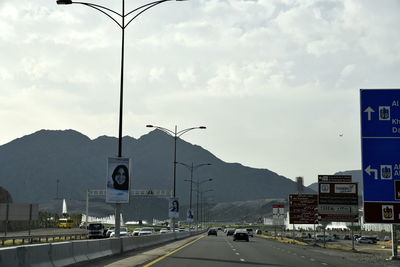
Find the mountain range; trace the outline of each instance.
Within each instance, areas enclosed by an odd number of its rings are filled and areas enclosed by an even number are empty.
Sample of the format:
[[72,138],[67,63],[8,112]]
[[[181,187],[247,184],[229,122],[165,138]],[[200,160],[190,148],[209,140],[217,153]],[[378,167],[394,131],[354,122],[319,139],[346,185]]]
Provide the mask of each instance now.
[[[65,199],[73,201],[81,201],[85,200],[87,189],[104,189],[106,184],[107,157],[116,157],[117,143],[116,137],[101,136],[92,140],[86,136],[74,130],[41,130],[14,140],[0,147],[0,185],[9,191],[15,203],[20,202],[40,203],[45,206],[57,199]],[[190,165],[192,164],[211,163],[194,170],[193,177],[194,181],[212,179],[212,181],[202,184],[201,190],[214,190],[207,194],[212,197],[214,203],[220,203],[269,199],[285,199],[289,194],[297,192],[296,182],[267,169],[258,169],[245,166],[238,163],[231,163],[225,162],[200,146],[177,139],[177,161]],[[173,172],[173,137],[159,130],[155,130],[137,139],[127,136],[123,137],[123,156],[131,158],[132,174],[133,174],[132,189],[154,190],[159,189],[171,189]],[[180,199],[182,205],[188,205],[190,183],[184,181],[190,178],[190,170],[178,163],[176,179],[176,194]],[[304,193],[315,193],[312,189],[306,188]]]

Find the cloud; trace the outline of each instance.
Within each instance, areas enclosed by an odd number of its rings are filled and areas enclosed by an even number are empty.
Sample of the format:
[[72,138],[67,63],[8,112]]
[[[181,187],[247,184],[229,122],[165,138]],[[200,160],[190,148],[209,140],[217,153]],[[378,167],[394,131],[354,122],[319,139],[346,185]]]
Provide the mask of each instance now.
[[[359,88],[397,87],[399,83],[400,38],[397,32],[400,19],[398,12],[400,5],[397,0],[378,1],[368,0],[280,0],[234,1],[200,0],[201,1],[168,2],[144,13],[129,25],[125,32],[124,131],[136,137],[148,131],[143,125],[156,122],[161,125],[191,126],[198,123],[210,126],[205,135],[192,134],[189,138],[215,153],[224,160],[240,162],[254,167],[267,168],[289,177],[306,176],[306,182],[316,178],[316,173],[330,173],[347,168],[359,168]],[[74,128],[92,137],[105,134],[116,135],[118,113],[121,54],[121,29],[107,17],[94,10],[80,5],[60,6],[46,0],[3,0],[0,4],[0,77],[3,92],[0,97],[0,123],[5,126],[0,140],[1,144],[39,129]],[[120,10],[120,2],[99,0],[95,2]],[[348,136],[338,144],[336,131],[339,127]],[[137,3],[127,2],[128,10]],[[22,123],[16,128],[13,119]]]

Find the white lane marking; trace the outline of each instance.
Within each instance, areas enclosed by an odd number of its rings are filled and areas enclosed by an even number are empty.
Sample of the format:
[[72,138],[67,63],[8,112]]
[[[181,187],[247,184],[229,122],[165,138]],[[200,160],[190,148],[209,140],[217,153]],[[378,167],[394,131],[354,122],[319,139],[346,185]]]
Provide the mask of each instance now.
[[240,261],[244,262],[245,260],[244,259],[240,259]]
[[320,263],[323,265],[327,266],[329,264],[325,263]]
[[239,253],[235,253],[237,255],[241,255]]
[[306,257],[302,255],[301,258],[305,258]]
[[237,250],[233,248],[233,251],[235,251]]
[[315,261],[315,259],[311,258],[310,259],[311,261]]

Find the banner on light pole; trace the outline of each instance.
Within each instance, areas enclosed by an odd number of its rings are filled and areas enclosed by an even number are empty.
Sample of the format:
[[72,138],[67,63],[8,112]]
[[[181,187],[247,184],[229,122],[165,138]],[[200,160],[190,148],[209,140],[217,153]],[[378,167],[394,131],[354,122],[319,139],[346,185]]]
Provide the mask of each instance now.
[[131,179],[130,178],[130,158],[123,158],[117,157],[119,158],[108,158],[107,178],[106,189],[106,203],[129,203],[129,195]]

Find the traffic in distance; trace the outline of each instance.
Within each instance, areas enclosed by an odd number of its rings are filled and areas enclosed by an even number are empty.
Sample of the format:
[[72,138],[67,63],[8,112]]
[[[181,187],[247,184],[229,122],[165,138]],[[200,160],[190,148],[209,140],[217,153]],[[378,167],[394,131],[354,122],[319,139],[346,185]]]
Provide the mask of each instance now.
[[[327,244],[336,245],[335,249],[324,248],[322,244],[321,233],[315,235],[311,232],[283,231],[274,231],[244,225],[232,227],[212,227],[207,229],[201,234],[189,238],[174,247],[170,244],[166,246],[157,247],[145,252],[139,252],[113,259],[102,260],[90,263],[86,263],[85,267],[100,266],[142,266],[146,267],[155,266],[172,267],[187,266],[196,267],[205,266],[209,267],[218,266],[294,266],[298,267],[331,266],[351,267],[356,266],[370,267],[375,266],[398,266],[396,262],[386,261],[380,253],[376,255],[372,253],[373,249],[379,250],[375,242],[379,242],[380,236],[354,235],[354,239],[361,240],[357,244],[360,253],[356,253],[343,249],[336,249],[340,246],[348,248],[352,241],[347,234],[330,233],[325,236]],[[364,244],[362,240],[370,240]],[[144,262],[143,257],[148,257]],[[314,241],[317,245],[312,245]]]
[[[90,223],[86,226],[85,224],[81,224],[80,228],[87,228],[88,238],[104,238],[115,237],[115,226],[108,226],[102,223]],[[131,230],[127,227],[120,227],[120,237],[141,236],[157,234],[165,234],[173,231],[169,228],[158,228],[157,230],[153,227],[139,227]],[[180,232],[189,231],[189,229],[180,227],[174,230]]]
[[[311,242],[329,242],[346,246],[351,247],[351,242],[352,238],[350,234],[346,233],[337,232],[315,233],[311,232],[287,231],[279,232],[262,230],[257,228],[241,227],[237,228],[220,226],[221,227],[212,227],[207,230],[207,235],[215,235],[215,236],[223,234],[227,236],[233,236],[233,241],[242,240],[249,241],[249,237],[253,237],[256,235],[268,234],[272,237],[281,238],[291,238]],[[120,227],[120,237],[141,236],[159,234],[165,234],[173,231],[168,227],[159,228],[151,227],[138,227],[131,230],[127,227]],[[81,228],[87,228],[88,238],[107,238],[115,236],[115,226],[110,226],[100,223],[90,223],[86,226],[82,223]],[[354,241],[359,244],[375,244],[379,241],[385,242],[390,241],[390,237],[389,233],[371,234],[363,234],[355,233],[353,236]],[[189,231],[189,227],[179,227],[174,230],[180,232]]]

